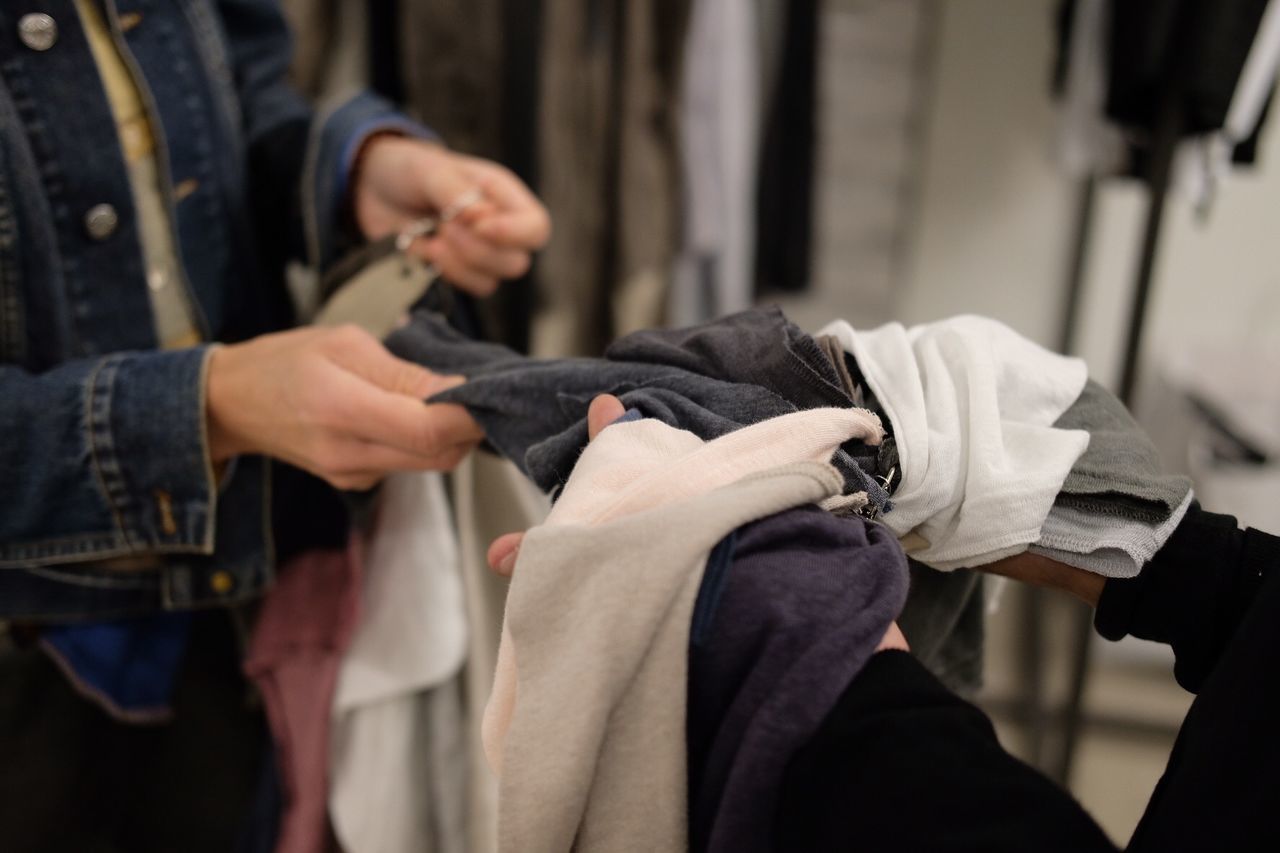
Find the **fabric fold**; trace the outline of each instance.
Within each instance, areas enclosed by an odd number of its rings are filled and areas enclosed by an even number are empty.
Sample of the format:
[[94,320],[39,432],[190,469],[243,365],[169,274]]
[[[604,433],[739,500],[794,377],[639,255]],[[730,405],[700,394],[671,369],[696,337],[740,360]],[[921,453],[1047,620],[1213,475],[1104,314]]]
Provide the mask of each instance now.
[[[618,396],[627,407],[708,441],[773,417],[816,407],[853,407],[824,351],[775,309],[756,309],[689,329],[639,332],[614,342],[602,359],[529,359],[501,346],[469,340],[430,311],[416,311],[408,325],[389,336],[385,344],[395,354],[439,372],[463,373],[469,381],[432,397],[432,402],[462,403],[481,425],[491,446],[512,461],[545,492],[554,492],[566,482],[587,440],[586,412],[593,397],[606,393]],[[865,492],[876,513],[890,510],[889,494],[877,479],[877,454],[865,447],[879,444],[879,438],[851,442],[832,459],[846,479],[845,493]]]
[[465,850],[466,771],[463,714],[458,677],[466,657],[469,636],[457,538],[441,473],[392,474],[381,486],[375,522],[368,535],[362,583],[360,617],[339,668],[332,705],[328,805],[336,837],[347,853],[395,853],[406,850],[459,851]]
[[691,617],[708,552],[726,534],[747,522],[794,506],[815,503],[840,492],[843,478],[825,460],[867,424],[855,410],[818,409],[755,425],[708,443],[652,419],[608,426],[585,451],[546,523],[527,532],[512,577],[494,692],[485,716],[485,749],[500,773],[499,829],[501,850],[684,849],[687,845],[685,702]]
[[933,568],[943,570],[980,565],[1021,552],[1038,539],[1041,526],[1072,467],[1088,446],[1088,432],[1053,427],[1086,385],[1087,373],[1083,360],[1053,354],[996,321],[974,316],[961,316],[908,329],[894,322],[869,331],[858,331],[838,320],[818,333],[834,335],[853,357],[890,421],[901,466],[902,480],[894,494],[894,509],[883,520],[900,538],[914,532],[925,543],[910,556]]

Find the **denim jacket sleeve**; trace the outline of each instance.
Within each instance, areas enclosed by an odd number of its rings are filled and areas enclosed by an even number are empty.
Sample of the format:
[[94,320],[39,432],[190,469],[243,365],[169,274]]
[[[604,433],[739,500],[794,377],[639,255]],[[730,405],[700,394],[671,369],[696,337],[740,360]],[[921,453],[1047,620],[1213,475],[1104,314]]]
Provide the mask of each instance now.
[[203,394],[208,348],[175,351],[113,354],[99,359],[71,361],[37,376],[11,366],[0,367],[0,471],[5,487],[0,490],[0,566],[77,562],[140,553],[209,554],[213,548],[217,494],[206,450]]
[[[48,368],[25,366],[20,358],[0,360],[0,567],[90,563],[132,554],[213,555],[238,536],[228,529],[208,460],[204,394],[209,347],[160,352],[99,346],[109,356],[86,352]],[[201,58],[212,77],[225,80],[223,102],[236,127],[241,149],[226,160],[258,158],[293,212],[299,246],[313,247],[312,260],[324,261],[335,251],[334,233],[343,207],[342,185],[354,139],[386,127],[424,135],[381,99],[362,94],[317,116],[286,81],[290,38],[274,0],[214,0],[207,8],[216,18],[197,21],[196,32],[206,39]],[[58,274],[33,263],[35,243],[53,244],[41,231],[52,217],[34,208],[13,234],[0,227],[0,280],[8,262],[24,268],[29,292],[59,293],[61,286],[41,279]],[[241,500],[233,510],[248,521],[245,528],[260,527],[265,510],[259,495],[252,506]],[[3,312],[3,317],[21,317],[20,306]],[[253,191],[243,203],[259,209]],[[189,14],[206,6],[198,3],[183,7]],[[0,180],[7,168],[0,150]],[[311,234],[302,240],[304,219]]]

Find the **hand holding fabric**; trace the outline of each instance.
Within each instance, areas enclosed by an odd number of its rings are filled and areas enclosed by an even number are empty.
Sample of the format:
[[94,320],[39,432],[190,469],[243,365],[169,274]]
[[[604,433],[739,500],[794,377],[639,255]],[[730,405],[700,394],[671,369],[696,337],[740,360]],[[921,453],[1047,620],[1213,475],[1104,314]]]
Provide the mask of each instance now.
[[436,143],[390,135],[375,135],[362,146],[352,178],[352,209],[359,228],[366,238],[376,240],[395,234],[414,221],[427,216],[439,216],[476,189],[484,198],[444,223],[435,235],[415,241],[411,250],[440,270],[445,278],[467,292],[483,297],[493,293],[502,279],[518,278],[528,270],[532,252],[547,244],[552,225],[546,209],[520,179],[504,167],[493,162],[456,153]]
[[425,398],[462,382],[462,377],[442,376],[391,355],[374,337],[354,326],[334,328],[307,328],[260,336],[247,342],[215,348],[210,357],[207,379],[206,412],[211,461],[216,464],[239,454],[261,454],[274,457],[309,471],[341,489],[366,489],[394,470],[445,470],[453,468],[483,437],[478,425],[461,405],[424,403]]

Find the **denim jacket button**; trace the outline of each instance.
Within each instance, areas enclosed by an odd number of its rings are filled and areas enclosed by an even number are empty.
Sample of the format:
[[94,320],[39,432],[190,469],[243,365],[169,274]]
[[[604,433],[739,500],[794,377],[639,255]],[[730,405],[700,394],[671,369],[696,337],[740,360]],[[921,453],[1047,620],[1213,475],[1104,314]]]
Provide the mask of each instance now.
[[118,225],[119,219],[116,209],[111,204],[99,204],[90,208],[85,215],[84,222],[86,230],[90,237],[99,241],[105,240],[114,233]]
[[19,38],[26,47],[36,51],[46,51],[53,47],[57,40],[58,30],[55,20],[47,14],[41,13],[29,13],[20,18],[18,22],[18,30]]

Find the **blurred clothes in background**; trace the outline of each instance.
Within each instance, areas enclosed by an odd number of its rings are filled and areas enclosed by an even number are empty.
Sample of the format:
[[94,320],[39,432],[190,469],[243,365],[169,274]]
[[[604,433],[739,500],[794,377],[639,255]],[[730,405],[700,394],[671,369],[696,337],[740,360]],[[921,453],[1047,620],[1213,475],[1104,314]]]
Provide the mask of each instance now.
[[1139,4],[1098,0],[1064,0],[1058,12],[1059,47],[1053,83],[1064,109],[1058,150],[1065,169],[1074,174],[1145,176],[1147,159],[1159,134],[1171,132],[1180,140],[1174,166],[1177,183],[1199,208],[1205,210],[1231,167],[1253,165],[1257,154],[1258,136],[1265,123],[1280,63],[1280,5],[1262,0],[1164,0]]
[[729,2],[722,0],[530,0],[285,0],[299,39],[294,78],[312,94],[325,96],[357,83],[370,86],[437,131],[456,150],[498,159],[522,177],[544,200],[555,224],[555,235],[528,279],[477,306],[485,335],[521,351],[549,356],[598,355],[611,340],[630,331],[673,323],[681,326],[747,307],[762,293],[805,290],[811,277],[820,0]]

